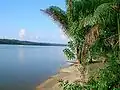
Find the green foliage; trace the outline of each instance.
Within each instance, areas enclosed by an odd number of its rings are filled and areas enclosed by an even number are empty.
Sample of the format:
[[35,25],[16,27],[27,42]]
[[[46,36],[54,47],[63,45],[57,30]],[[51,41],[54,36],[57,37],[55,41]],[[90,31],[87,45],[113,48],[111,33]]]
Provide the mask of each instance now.
[[[109,19],[108,16],[109,11],[112,13],[113,13],[113,11],[110,5],[112,4],[109,4],[115,0],[66,0],[66,2],[67,10],[65,11],[56,6],[51,6],[48,8],[42,11],[52,17],[54,20],[55,21],[61,25],[63,30],[68,37],[73,41],[75,45],[72,45],[76,48],[73,50],[71,50],[71,47],[66,48],[64,51],[68,59],[72,59],[76,57],[77,59],[78,54],[81,54],[82,49],[85,39],[85,35],[89,33],[89,31],[94,25],[98,23],[107,25],[110,22],[112,22],[108,20],[112,20],[114,15],[112,14],[109,14]],[[109,10],[107,9],[111,9]],[[106,30],[105,28],[104,30]],[[75,50],[76,49],[78,50]],[[80,55],[79,56],[80,58]]]
[[118,58],[119,57],[117,57],[113,55],[109,60],[110,60],[106,67],[104,69],[100,70],[100,74],[99,72],[100,75],[97,81],[98,83],[97,84],[98,88],[97,86],[98,90],[100,89],[105,90],[113,90],[111,89],[115,88],[115,87],[120,81],[119,77],[120,79],[120,73],[119,75],[120,71],[120,64],[119,64],[116,62]]
[[56,21],[59,22],[64,29],[63,29],[66,35],[68,35],[70,42],[68,42],[68,47],[64,50],[63,50],[68,59],[72,60],[78,58],[76,59],[80,59],[82,48],[87,37],[85,36],[88,35],[90,30],[92,30],[91,28],[96,24],[100,26],[99,29],[99,38],[90,46],[89,51],[92,57],[98,59],[99,57],[103,57],[107,59],[108,60],[106,65],[103,70],[102,68],[99,73],[98,72],[99,76],[97,79],[93,77],[86,85],[81,85],[78,83],[70,83],[67,81],[64,82],[63,80],[61,83],[62,88],[63,86],[63,90],[119,90],[120,86],[120,66],[119,62],[120,57],[119,56],[120,50],[120,45],[118,45],[120,37],[120,20],[119,16],[120,6],[120,0],[66,0],[67,11],[64,11],[57,7],[50,7],[44,11]]
[[71,60],[75,59],[75,54],[68,48],[67,48],[63,50],[64,53],[69,60]]
[[67,81],[62,81],[61,79],[60,83],[60,87],[64,90],[82,90],[82,86],[80,84],[76,83],[70,83]]
[[68,47],[63,50],[64,53],[69,60],[71,60],[75,59],[76,55],[75,57],[75,51],[76,53],[75,49],[76,51],[75,45],[73,41],[69,41],[68,43]]
[[120,64],[116,61],[118,60],[118,56],[117,52],[113,54],[108,60],[109,60],[105,67],[103,68],[105,69],[101,69],[98,74],[100,75],[96,78],[92,77],[91,78],[88,82],[87,84],[81,85],[78,83],[70,83],[67,81],[61,81],[61,85],[63,89],[64,90],[120,90]]
[[43,12],[51,17],[53,17],[51,18],[61,26],[64,31],[65,29],[65,33],[67,28],[68,28],[68,24],[66,12],[60,8],[56,6],[50,6],[50,7],[44,10],[40,10]]

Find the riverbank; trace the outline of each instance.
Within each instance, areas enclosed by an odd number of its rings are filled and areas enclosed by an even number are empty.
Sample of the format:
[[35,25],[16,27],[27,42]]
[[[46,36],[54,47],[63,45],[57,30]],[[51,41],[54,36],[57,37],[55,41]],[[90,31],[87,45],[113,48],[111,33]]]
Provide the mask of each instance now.
[[[67,81],[65,80],[69,80],[69,82],[73,82],[78,81],[82,82],[83,78],[82,75],[82,71],[83,69],[82,68],[84,67],[80,66],[79,65],[79,69],[77,64],[73,64],[65,68],[60,69],[58,74],[55,75],[51,77],[47,80],[41,84],[36,87],[36,90],[62,90],[59,86],[60,83],[57,81],[62,80],[60,79]],[[103,66],[105,65],[101,62],[96,62],[98,63],[93,63],[87,66],[89,75],[87,74],[86,73],[86,78],[89,78],[90,74],[92,75],[101,68],[105,67]]]
[[47,80],[41,84],[36,87],[36,90],[62,90],[59,86],[59,82],[58,81],[62,79],[63,80],[69,80],[70,82],[74,82],[74,81],[82,79],[81,78],[80,71],[78,69],[76,64],[71,64],[71,65],[65,68],[60,69],[58,73],[58,74],[55,75],[51,77]]

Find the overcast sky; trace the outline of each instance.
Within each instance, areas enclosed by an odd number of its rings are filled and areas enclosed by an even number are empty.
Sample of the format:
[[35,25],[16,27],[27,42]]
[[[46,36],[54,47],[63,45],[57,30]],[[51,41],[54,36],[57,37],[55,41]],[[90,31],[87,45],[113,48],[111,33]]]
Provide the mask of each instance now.
[[0,0],[0,38],[4,38],[17,39],[33,41],[46,42],[64,43],[67,43],[67,39],[64,35],[64,34],[59,26],[52,21],[48,16],[40,12],[40,9],[44,9],[52,5],[55,5],[60,7],[65,10],[65,0]]

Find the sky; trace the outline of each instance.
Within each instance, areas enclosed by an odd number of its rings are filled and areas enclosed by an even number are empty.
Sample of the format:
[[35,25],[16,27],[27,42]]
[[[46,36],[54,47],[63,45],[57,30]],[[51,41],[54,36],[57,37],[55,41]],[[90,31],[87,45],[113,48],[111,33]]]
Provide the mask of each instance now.
[[65,0],[0,0],[0,38],[16,39],[23,40],[33,41],[42,42],[62,43],[67,43],[67,38],[64,34],[61,29],[51,18],[44,14],[45,13],[40,12],[40,9],[45,9],[50,6],[58,6],[63,9],[65,10]]

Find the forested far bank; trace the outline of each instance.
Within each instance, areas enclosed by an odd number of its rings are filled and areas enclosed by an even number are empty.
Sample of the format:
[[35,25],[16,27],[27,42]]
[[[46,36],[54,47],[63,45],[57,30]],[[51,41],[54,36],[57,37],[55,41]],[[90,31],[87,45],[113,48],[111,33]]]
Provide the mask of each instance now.
[[27,41],[23,41],[12,39],[0,39],[0,44],[4,44],[13,45],[31,45],[44,46],[68,46],[66,44],[62,44],[52,43],[47,43],[35,42]]

